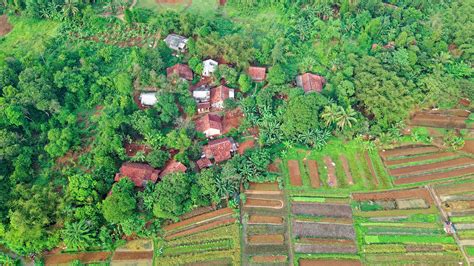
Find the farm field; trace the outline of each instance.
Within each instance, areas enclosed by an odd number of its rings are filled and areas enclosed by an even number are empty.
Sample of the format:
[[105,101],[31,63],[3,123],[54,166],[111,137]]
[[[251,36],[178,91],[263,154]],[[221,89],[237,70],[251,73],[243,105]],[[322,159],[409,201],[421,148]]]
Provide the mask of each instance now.
[[450,264],[456,264],[463,261],[462,255],[453,237],[443,230],[443,221],[429,190],[425,188],[414,188],[410,189],[365,193],[354,193],[351,197],[358,243],[362,260],[369,265],[376,265],[396,262],[402,264],[436,263],[440,261]]
[[283,191],[280,190],[277,183],[250,183],[249,188],[245,191],[246,199],[242,207],[242,224],[243,228],[242,237],[243,248],[242,252],[243,265],[259,265],[263,263],[274,263],[278,265],[287,265],[288,261],[292,261],[289,249],[290,244],[287,213],[288,209]]
[[429,145],[409,145],[387,150],[380,151],[380,155],[389,173],[394,179],[393,183],[396,185],[410,185],[420,183],[426,183],[446,179],[474,175],[474,158],[464,153],[441,150],[437,147]]
[[165,237],[163,241],[158,241],[156,250],[155,265],[178,265],[196,263],[210,264],[215,263],[229,265],[240,265],[240,229],[234,214],[232,210],[228,208],[218,210],[198,215],[164,227],[165,233]]
[[434,186],[434,190],[441,203],[441,205],[449,220],[452,222],[461,246],[472,263],[474,260],[474,179],[467,179],[459,181]]
[[310,195],[315,196],[319,195],[338,194],[342,196],[346,196],[352,191],[363,191],[377,189],[383,189],[392,187],[391,181],[386,170],[383,165],[381,160],[376,152],[366,151],[360,144],[355,141],[344,143],[340,140],[333,140],[321,151],[296,148],[291,149],[286,155],[281,165],[282,171],[285,178],[286,189],[290,195]]
[[301,197],[292,197],[290,213],[292,233],[292,247],[295,254],[294,265],[322,265],[331,261],[331,264],[338,265],[360,265],[355,231],[353,226],[352,211],[348,198],[323,198]]
[[410,125],[419,126],[423,126],[441,128],[466,128],[466,121],[470,113],[469,111],[461,109],[450,109],[446,110],[425,110],[419,111],[413,114],[410,121]]

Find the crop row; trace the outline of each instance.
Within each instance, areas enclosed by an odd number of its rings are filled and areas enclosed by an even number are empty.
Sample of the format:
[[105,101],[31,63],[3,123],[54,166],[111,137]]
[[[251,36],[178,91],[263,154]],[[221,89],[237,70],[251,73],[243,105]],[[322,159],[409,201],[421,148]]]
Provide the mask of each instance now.
[[378,234],[389,235],[393,234],[402,235],[440,235],[444,233],[443,229],[437,228],[422,228],[400,227],[390,227],[383,226],[379,227],[368,227],[367,229],[367,233],[371,235]]
[[193,243],[184,245],[174,246],[168,246],[164,248],[163,253],[165,255],[178,255],[187,253],[191,253],[193,254],[202,252],[222,250],[227,250],[232,248],[233,244],[232,239],[223,239],[221,240],[213,241],[209,241],[198,243]]
[[449,236],[423,236],[419,235],[415,236],[399,235],[381,235],[375,236],[371,235],[367,235],[363,237],[367,244],[390,243],[431,243],[450,244],[454,244],[455,242],[453,238]]

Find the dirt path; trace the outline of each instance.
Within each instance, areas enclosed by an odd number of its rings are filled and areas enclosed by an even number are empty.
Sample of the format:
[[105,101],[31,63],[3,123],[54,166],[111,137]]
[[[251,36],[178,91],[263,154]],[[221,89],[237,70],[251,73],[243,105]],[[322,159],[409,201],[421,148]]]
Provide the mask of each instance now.
[[8,19],[7,15],[4,15],[0,16],[0,36],[3,36],[9,33],[13,28],[13,27],[8,21]]

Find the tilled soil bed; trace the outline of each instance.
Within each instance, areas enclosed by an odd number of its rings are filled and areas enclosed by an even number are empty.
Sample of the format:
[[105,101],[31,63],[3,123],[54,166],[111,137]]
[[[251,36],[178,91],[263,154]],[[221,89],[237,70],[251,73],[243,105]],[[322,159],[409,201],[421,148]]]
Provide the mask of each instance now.
[[374,169],[373,164],[367,150],[364,153],[364,157],[369,169],[371,174],[371,178],[370,181],[377,186],[378,186],[379,183],[378,182],[377,176]]
[[398,185],[405,184],[430,181],[434,180],[464,176],[471,174],[474,175],[474,166],[469,167],[457,169],[456,169],[443,172],[434,173],[409,177],[399,178],[394,181],[394,184]]
[[304,244],[323,245],[336,245],[341,246],[348,245],[350,246],[355,244],[354,240],[346,239],[338,239],[318,238],[300,238],[298,241],[298,243]]
[[328,176],[328,185],[331,187],[337,187],[337,182],[336,169],[335,164],[330,157],[326,156],[324,158],[324,162],[327,168]]
[[252,258],[252,262],[257,263],[271,263],[286,262],[287,260],[287,256],[283,255],[261,255],[257,256],[253,256]]
[[219,210],[198,215],[188,219],[163,227],[164,231],[171,231],[178,228],[188,226],[194,224],[205,223],[205,222],[220,218],[221,217],[225,217],[230,215],[233,213],[232,209],[228,208],[224,208]]
[[168,235],[164,239],[169,240],[177,238],[188,235],[194,234],[200,232],[206,231],[210,229],[229,224],[236,222],[236,218],[227,218],[229,219],[225,219],[216,221],[200,226],[195,227],[187,230],[181,231],[180,232]]
[[256,235],[248,236],[247,242],[251,245],[283,245],[284,243],[284,236],[281,234],[268,234],[266,235]]
[[352,198],[357,201],[380,200],[402,199],[402,198],[406,199],[413,198],[421,198],[431,205],[433,204],[433,200],[428,190],[424,188],[412,188],[414,189],[397,190],[381,192],[365,193],[353,193]]
[[153,260],[153,251],[151,251],[146,252],[115,252],[112,258],[112,261],[129,260],[133,260],[131,261],[138,260]]
[[293,221],[293,235],[296,237],[313,237],[332,238],[351,239],[355,239],[355,234],[354,230],[353,225],[331,224],[317,223],[313,222],[309,222]]
[[465,143],[463,148],[462,149],[463,151],[474,154],[474,140],[465,140]]
[[318,216],[337,217],[352,218],[352,208],[348,205],[333,204],[315,203],[292,203],[291,210],[293,214],[307,215]]
[[299,266],[362,266],[361,262],[357,260],[333,259],[300,259],[299,262]]
[[299,166],[299,162],[296,160],[289,160],[288,163],[288,167],[290,178],[290,182],[292,186],[302,186],[302,180]]
[[348,184],[352,185],[353,184],[354,184],[352,175],[350,171],[349,163],[346,157],[342,155],[340,157],[340,162],[341,160],[342,164],[345,174],[346,175]]
[[354,244],[350,246],[348,245],[344,245],[340,246],[336,245],[326,245],[308,244],[296,243],[294,248],[296,253],[320,253],[324,254],[331,253],[350,253],[354,254],[357,253],[357,248]]
[[244,154],[244,152],[248,149],[253,148],[255,145],[255,141],[252,139],[248,140],[247,140],[239,144],[238,151],[238,152],[240,155]]
[[248,223],[251,224],[277,224],[279,225],[283,223],[283,219],[282,217],[274,216],[253,215],[251,216],[250,217]]
[[451,168],[466,165],[474,165],[474,159],[463,157],[464,158],[459,158],[440,162],[421,165],[411,166],[405,167],[389,170],[390,174],[394,176],[413,175],[422,173],[435,170],[439,170],[447,168]]
[[76,254],[69,253],[57,254],[45,257],[45,265],[49,265],[68,264],[76,260],[78,260],[82,262],[83,263],[102,262],[107,260],[111,256],[111,252],[84,252],[82,253],[74,253]]
[[441,245],[406,245],[406,247],[405,247],[407,252],[439,252],[443,251],[443,246]]
[[405,158],[401,159],[391,160],[384,161],[385,165],[389,166],[402,164],[407,163],[419,162],[429,160],[437,159],[447,157],[452,157],[457,155],[456,153],[452,152],[439,152],[441,153],[437,153],[425,155],[414,157]]
[[320,178],[319,176],[317,162],[314,160],[307,160],[306,163],[307,168],[310,179],[311,185],[314,188],[319,188],[320,186]]
[[246,200],[245,207],[262,208],[268,208],[279,209],[283,208],[283,202],[280,200],[258,199],[260,198],[247,198]]
[[391,157],[407,156],[414,155],[422,154],[431,153],[439,151],[440,150],[436,147],[432,146],[421,146],[417,147],[406,146],[398,148],[397,148],[390,150],[380,151],[380,156],[385,159]]

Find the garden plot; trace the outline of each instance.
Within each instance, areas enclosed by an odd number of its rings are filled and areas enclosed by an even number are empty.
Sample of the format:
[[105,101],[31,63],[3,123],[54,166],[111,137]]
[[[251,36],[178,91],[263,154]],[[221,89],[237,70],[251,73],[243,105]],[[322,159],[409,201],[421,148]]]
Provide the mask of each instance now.
[[291,212],[296,215],[305,215],[327,217],[350,218],[352,217],[352,211],[350,205],[336,204],[319,203],[297,202],[293,202],[291,208]]
[[70,264],[75,261],[79,261],[84,264],[89,263],[98,263],[105,262],[111,257],[112,253],[110,252],[84,252],[80,253],[62,253],[46,256],[44,260],[45,265],[61,265]]
[[393,176],[395,185],[400,185],[436,181],[442,179],[460,177],[472,174],[474,175],[474,159],[459,153],[447,151],[442,151],[435,147],[431,146],[416,146],[411,145],[397,148],[390,150],[381,151],[380,154],[391,176]]
[[319,184],[321,183],[320,180],[318,170],[318,166],[316,161],[314,160],[307,160],[306,163],[307,171],[310,178],[311,186],[313,188],[318,188],[322,185]]
[[326,265],[335,266],[362,266],[362,264],[359,260],[349,259],[308,259],[304,258],[306,259],[300,259],[298,263],[299,266],[328,266]]
[[233,223],[202,231],[197,233],[184,236],[170,240],[158,242],[156,250],[157,254],[155,257],[155,265],[241,265],[240,244],[240,231],[238,223]]
[[290,182],[292,186],[302,186],[302,181],[301,174],[299,166],[299,162],[295,160],[289,160],[288,163],[288,167],[290,178]]
[[370,193],[356,193],[352,195],[354,219],[356,223],[357,240],[363,260],[366,264],[384,264],[395,261],[401,264],[415,264],[431,262],[441,259],[448,264],[456,264],[463,260],[461,253],[453,237],[443,230],[443,222],[428,189],[422,188]]
[[410,121],[410,125],[417,126],[422,126],[442,128],[466,128],[466,121],[470,113],[469,111],[456,109],[452,109],[450,110],[427,110],[419,111],[412,115],[412,117]]
[[242,211],[242,226],[243,232],[242,239],[243,243],[244,265],[255,265],[267,262],[276,263],[280,265],[285,265],[290,260],[288,224],[286,218],[288,210],[285,198],[277,183],[264,183],[262,184],[252,183],[245,192],[246,198],[244,201]]

